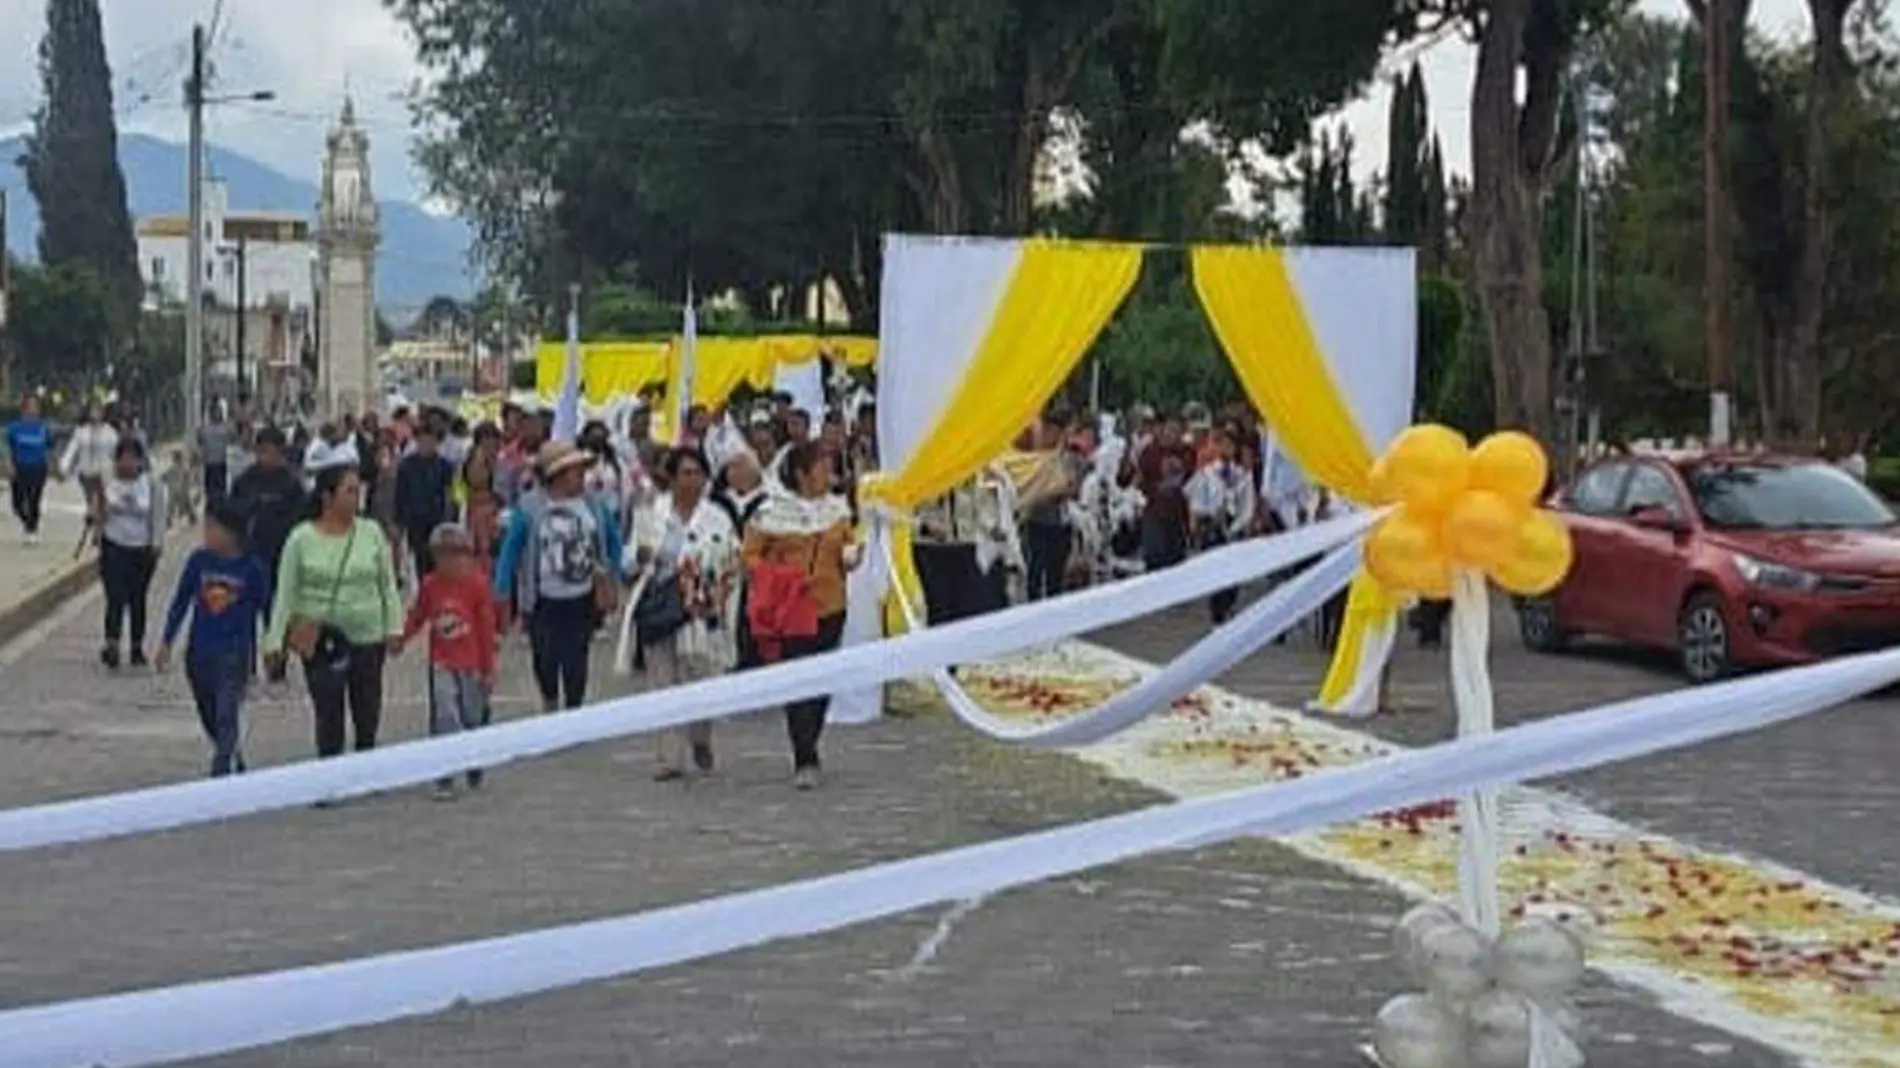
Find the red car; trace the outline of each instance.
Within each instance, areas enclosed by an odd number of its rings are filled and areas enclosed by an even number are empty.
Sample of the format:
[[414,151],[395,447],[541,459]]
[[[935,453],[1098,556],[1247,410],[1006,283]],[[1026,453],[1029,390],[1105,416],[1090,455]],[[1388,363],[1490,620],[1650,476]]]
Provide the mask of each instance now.
[[1576,563],[1554,594],[1518,603],[1521,637],[1532,650],[1556,653],[1582,634],[1674,651],[1690,680],[1706,683],[1743,668],[1785,666],[1900,644],[1900,520],[1888,505],[1853,477],[1824,462],[1767,456],[1710,454],[1685,458],[1617,457],[1592,465],[1556,501],[1573,538]]

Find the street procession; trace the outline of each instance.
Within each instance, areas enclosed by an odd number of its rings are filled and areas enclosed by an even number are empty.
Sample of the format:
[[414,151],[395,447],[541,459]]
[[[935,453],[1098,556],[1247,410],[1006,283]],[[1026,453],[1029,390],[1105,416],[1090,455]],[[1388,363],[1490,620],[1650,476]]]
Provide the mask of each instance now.
[[1882,0],[1377,0],[1334,7],[1196,0],[840,0],[683,6],[652,0],[340,0],[325,14],[257,0],[9,0],[20,32],[18,180],[0,188],[0,478],[0,1068],[743,1065],[1363,1066],[1367,1068],[1900,1068],[1900,866],[1881,844],[1900,809],[1900,348],[1885,323],[1900,293],[1900,45]]

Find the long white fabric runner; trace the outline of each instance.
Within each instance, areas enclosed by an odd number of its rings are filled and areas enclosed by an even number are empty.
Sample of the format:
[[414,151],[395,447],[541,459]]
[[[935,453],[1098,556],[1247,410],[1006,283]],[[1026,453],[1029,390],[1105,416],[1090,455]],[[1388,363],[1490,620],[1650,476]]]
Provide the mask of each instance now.
[[1144,576],[872,644],[654,692],[610,700],[582,709],[325,761],[306,762],[218,780],[205,780],[0,812],[0,852],[104,839],[295,807],[426,782],[474,767],[494,767],[591,743],[714,719],[838,690],[841,684],[872,685],[991,657],[1135,618],[1295,564],[1358,537],[1379,515],[1370,512],[1216,550],[1160,574]]
[[856,924],[937,903],[959,901],[1160,851],[1206,845],[1247,834],[1286,835],[1514,782],[1542,779],[1745,732],[1819,711],[1900,680],[1900,650],[1621,703],[1238,793],[1174,804],[1015,838],[646,913],[467,943],[0,1013],[0,1047],[8,1068],[130,1068],[207,1056],[533,994]]
[[[1061,748],[1094,744],[1123,730],[1235,666],[1249,654],[1291,630],[1350,584],[1360,561],[1360,543],[1354,542],[1335,550],[1310,568],[1286,582],[1145,678],[1087,711],[1068,715],[1054,723],[1025,727],[988,711],[968,693],[946,668],[931,672],[933,683],[953,713],[968,726],[1002,742],[1036,748]],[[911,628],[920,626],[919,615],[897,587],[893,586]]]

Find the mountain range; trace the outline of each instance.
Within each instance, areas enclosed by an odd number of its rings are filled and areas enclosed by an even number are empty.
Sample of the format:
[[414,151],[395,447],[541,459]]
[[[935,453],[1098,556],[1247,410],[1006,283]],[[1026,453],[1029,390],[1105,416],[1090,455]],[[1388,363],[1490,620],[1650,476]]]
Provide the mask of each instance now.
[[[464,221],[432,214],[413,203],[386,199],[382,200],[383,234],[376,275],[377,302],[394,322],[413,317],[433,296],[444,295],[465,299],[472,295],[466,260],[472,233]],[[120,136],[119,153],[133,219],[156,214],[181,214],[187,209],[188,151],[184,145],[132,132]],[[313,217],[320,193],[316,181],[293,177],[239,153],[212,145],[209,149],[209,175],[225,181],[233,210],[297,211]],[[25,149],[24,137],[0,139],[0,185],[8,197],[6,248],[24,260],[35,259],[40,216],[18,161]],[[312,158],[312,174],[318,171],[318,161]]]

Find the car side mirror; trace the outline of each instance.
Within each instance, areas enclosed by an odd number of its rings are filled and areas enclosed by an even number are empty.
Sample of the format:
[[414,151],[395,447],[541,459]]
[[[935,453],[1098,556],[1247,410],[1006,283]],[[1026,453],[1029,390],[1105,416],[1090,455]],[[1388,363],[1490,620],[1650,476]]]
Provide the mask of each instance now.
[[1636,509],[1630,514],[1630,519],[1633,524],[1644,529],[1661,531],[1677,534],[1686,531],[1686,525],[1663,507],[1650,506]]

